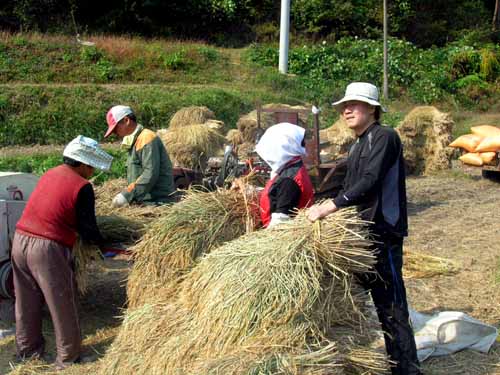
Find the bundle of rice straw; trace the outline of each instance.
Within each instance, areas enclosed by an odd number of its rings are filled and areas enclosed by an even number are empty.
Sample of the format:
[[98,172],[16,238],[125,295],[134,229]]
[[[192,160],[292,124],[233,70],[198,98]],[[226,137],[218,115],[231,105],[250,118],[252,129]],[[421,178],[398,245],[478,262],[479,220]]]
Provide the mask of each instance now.
[[170,129],[179,128],[195,124],[200,124],[215,119],[215,115],[211,110],[204,106],[191,106],[182,108],[174,114],[170,121],[169,126]]
[[79,237],[73,247],[72,253],[74,261],[75,271],[75,278],[78,290],[81,295],[84,295],[88,290],[89,271],[92,265],[99,265],[102,261],[102,255],[100,250],[97,246],[84,243]]
[[127,373],[168,374],[325,374],[385,374],[387,364],[385,357],[368,347],[370,335],[375,330],[363,313],[367,295],[356,286],[353,272],[370,272],[375,261],[372,253],[367,250],[366,227],[358,218],[354,210],[343,210],[319,222],[311,224],[302,213],[294,220],[273,229],[254,232],[224,244],[203,257],[200,262],[185,275],[174,293],[157,296],[156,300],[127,312],[120,333],[101,364],[100,373],[106,375]]
[[231,129],[227,132],[226,137],[225,137],[228,143],[234,145],[232,146],[236,146],[242,144],[244,141],[241,132],[237,129]]
[[161,288],[172,282],[192,267],[196,259],[223,243],[238,237],[254,229],[258,210],[256,194],[252,191],[244,192],[224,190],[212,192],[202,192],[190,190],[180,202],[170,206],[163,216],[153,223],[139,243],[131,249],[134,257],[134,265],[128,279],[127,293],[130,306],[138,306],[149,300],[154,299],[156,294],[161,292]]
[[115,195],[127,187],[127,183],[125,179],[107,180],[104,184],[95,187],[97,224],[104,238],[111,242],[121,242],[125,244],[132,244],[142,237],[146,230],[148,225],[154,220],[168,210],[168,206],[155,206],[129,205],[122,207],[114,207],[110,204]]
[[225,141],[219,130],[213,128],[215,122],[211,121],[206,123],[187,125],[181,128],[177,128],[166,130],[160,129],[157,133],[164,144],[174,165],[186,168],[194,169],[199,168],[204,169],[206,161],[209,157],[217,155],[222,153],[222,147]]
[[426,278],[441,275],[450,275],[458,272],[459,268],[458,264],[454,261],[449,259],[428,255],[421,252],[405,249],[403,258],[404,262],[404,277],[408,279],[419,278]]
[[447,113],[440,112],[437,108],[430,106],[415,107],[404,119],[396,129],[400,135],[404,148],[404,155],[408,172],[417,175],[448,169],[451,167],[451,161],[453,150],[448,147],[452,139],[452,131],[454,123],[450,115]]

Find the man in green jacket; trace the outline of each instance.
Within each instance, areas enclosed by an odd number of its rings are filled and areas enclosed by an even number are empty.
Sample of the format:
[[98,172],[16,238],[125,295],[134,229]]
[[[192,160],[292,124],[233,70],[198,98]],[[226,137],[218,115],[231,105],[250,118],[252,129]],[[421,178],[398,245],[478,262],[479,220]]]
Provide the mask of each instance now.
[[160,204],[172,201],[175,188],[173,177],[172,164],[164,145],[156,133],[138,124],[134,113],[129,106],[118,105],[111,108],[106,115],[108,129],[104,136],[105,138],[113,134],[123,139],[122,145],[128,148],[127,173],[128,187],[113,199],[113,206],[118,207],[133,203],[148,204]]

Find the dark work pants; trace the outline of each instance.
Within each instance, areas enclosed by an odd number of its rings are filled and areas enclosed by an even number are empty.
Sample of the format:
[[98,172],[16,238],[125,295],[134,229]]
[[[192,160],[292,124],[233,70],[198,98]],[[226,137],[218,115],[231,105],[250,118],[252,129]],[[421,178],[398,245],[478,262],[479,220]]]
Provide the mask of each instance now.
[[53,241],[16,232],[13,242],[12,251],[12,261],[15,291],[16,339],[17,353],[20,358],[39,357],[44,353],[44,341],[42,333],[42,310],[45,300],[51,315],[55,332],[57,353],[56,364],[62,367],[72,363],[79,358],[81,347],[81,339],[76,300],[76,290],[70,250],[63,246]]
[[393,375],[413,375],[420,374],[414,335],[410,323],[405,288],[402,276],[402,259],[403,239],[388,235],[376,236],[375,240],[381,242],[374,245],[374,249],[377,253],[377,263],[375,267],[378,274],[364,274],[359,277],[364,288],[370,292],[383,330],[387,354],[395,363],[391,370]]

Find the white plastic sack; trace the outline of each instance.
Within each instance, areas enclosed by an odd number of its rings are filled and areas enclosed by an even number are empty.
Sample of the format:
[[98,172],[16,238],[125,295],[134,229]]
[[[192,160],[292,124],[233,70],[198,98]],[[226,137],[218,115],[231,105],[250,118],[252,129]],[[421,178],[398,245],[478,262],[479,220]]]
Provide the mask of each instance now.
[[483,323],[461,312],[445,311],[433,316],[419,313],[409,308],[410,319],[412,323],[415,334],[415,339],[417,350],[418,359],[422,362],[431,356],[441,356],[451,354],[464,349],[471,349],[487,353],[495,341],[498,335],[498,330],[494,327]]

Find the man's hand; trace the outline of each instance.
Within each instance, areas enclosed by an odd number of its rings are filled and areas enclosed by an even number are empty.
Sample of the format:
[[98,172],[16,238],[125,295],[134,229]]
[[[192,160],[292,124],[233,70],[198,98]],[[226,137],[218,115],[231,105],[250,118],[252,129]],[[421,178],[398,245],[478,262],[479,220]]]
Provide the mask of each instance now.
[[320,204],[316,204],[309,208],[307,211],[306,215],[309,220],[313,222],[317,220],[321,219],[338,210],[338,209],[334,203],[333,200],[330,199]]
[[129,204],[128,203],[128,202],[124,195],[122,193],[118,193],[113,199],[112,202],[112,206],[115,207],[121,207]]

